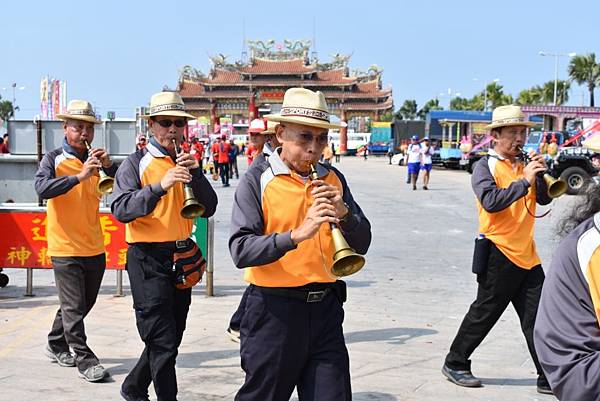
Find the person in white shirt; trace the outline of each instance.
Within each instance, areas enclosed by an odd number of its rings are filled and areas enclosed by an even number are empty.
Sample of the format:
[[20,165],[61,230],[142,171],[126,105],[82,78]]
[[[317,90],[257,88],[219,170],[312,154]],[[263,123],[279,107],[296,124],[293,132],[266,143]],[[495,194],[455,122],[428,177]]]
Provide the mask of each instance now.
[[432,168],[432,155],[434,154],[434,150],[430,143],[429,137],[425,137],[422,142],[421,147],[421,163],[420,170],[423,171],[423,189],[428,191],[428,187],[430,176],[430,172]]
[[421,146],[418,135],[413,135],[411,138],[411,142],[407,149],[407,159],[408,173],[410,177],[411,182],[413,186],[413,190],[417,190],[416,185],[419,172],[421,164]]

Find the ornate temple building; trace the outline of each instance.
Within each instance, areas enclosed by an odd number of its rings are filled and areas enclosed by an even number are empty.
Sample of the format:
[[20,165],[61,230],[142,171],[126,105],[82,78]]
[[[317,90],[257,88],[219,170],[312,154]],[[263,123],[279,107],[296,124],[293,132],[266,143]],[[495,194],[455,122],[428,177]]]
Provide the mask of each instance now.
[[[355,117],[370,117],[372,121],[378,121],[382,114],[393,111],[392,89],[382,86],[382,70],[373,64],[366,71],[356,70],[351,71],[347,65],[351,56],[336,54],[329,63],[320,63],[315,54],[310,52],[311,41],[291,41],[285,40],[283,44],[276,44],[274,40],[268,41],[248,41],[249,57],[243,56],[241,61],[229,62],[226,56],[220,55],[211,57],[212,68],[207,75],[190,66],[186,66],[181,70],[177,89],[183,98],[188,112],[199,117],[209,118],[212,127],[219,123],[219,119],[226,116],[234,122],[243,123],[266,114],[279,112],[285,91],[292,87],[303,87],[324,93],[332,113],[346,122]],[[346,129],[342,129],[340,133],[342,150],[345,150]]]

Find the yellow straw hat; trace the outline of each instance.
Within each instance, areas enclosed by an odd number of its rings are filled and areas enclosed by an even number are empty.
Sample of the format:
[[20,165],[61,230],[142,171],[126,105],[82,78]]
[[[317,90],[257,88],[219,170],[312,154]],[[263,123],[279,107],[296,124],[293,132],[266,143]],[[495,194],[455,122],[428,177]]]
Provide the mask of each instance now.
[[100,124],[103,122],[96,118],[96,115],[90,102],[83,100],[73,100],[68,103],[66,112],[62,114],[57,114],[56,117],[61,120],[78,120],[83,121],[90,122],[94,124]]
[[518,125],[522,126],[531,127],[537,125],[537,124],[533,122],[527,121],[520,107],[513,105],[509,105],[505,106],[500,106],[494,109],[493,111],[491,124],[487,125],[486,128],[490,130],[496,128],[507,126],[514,126]]
[[160,92],[155,94],[151,97],[149,111],[150,113],[141,117],[147,119],[157,116],[165,116],[182,117],[190,119],[196,119],[196,117],[185,112],[185,105],[180,95],[174,92],[169,91],[167,92]]
[[327,129],[346,127],[346,123],[336,124],[330,122],[330,113],[323,93],[319,91],[315,92],[302,88],[290,88],[285,93],[282,108],[280,113],[267,115],[264,117],[269,121],[283,123],[287,122]]

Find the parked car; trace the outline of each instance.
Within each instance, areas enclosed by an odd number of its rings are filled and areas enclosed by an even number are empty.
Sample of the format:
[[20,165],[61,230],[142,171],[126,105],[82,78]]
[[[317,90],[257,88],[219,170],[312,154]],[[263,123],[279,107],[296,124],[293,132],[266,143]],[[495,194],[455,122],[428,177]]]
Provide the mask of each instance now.
[[555,178],[559,178],[567,182],[568,186],[568,194],[575,195],[586,186],[592,176],[597,175],[600,170],[598,167],[600,160],[600,154],[582,147],[566,147],[561,150],[555,159],[550,161],[549,170],[550,175]]

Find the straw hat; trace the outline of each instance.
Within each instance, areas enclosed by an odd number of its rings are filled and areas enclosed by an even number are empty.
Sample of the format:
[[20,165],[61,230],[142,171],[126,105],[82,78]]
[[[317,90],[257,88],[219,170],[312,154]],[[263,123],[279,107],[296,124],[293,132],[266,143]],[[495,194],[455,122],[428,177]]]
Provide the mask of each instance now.
[[323,93],[319,91],[315,92],[302,88],[290,88],[285,93],[282,108],[280,113],[267,115],[264,117],[269,121],[283,123],[287,122],[327,129],[346,127],[345,123],[339,124],[330,123],[330,113]]
[[267,135],[272,134],[274,135],[276,132],[276,128],[279,124],[275,122],[271,121],[267,121],[267,129],[261,132],[261,134]]
[[582,142],[582,146],[595,152],[600,153],[600,134],[596,134],[589,137],[584,141]]
[[248,133],[262,133],[265,129],[265,121],[262,119],[259,118],[252,120],[248,129]]
[[531,127],[537,125],[536,123],[532,122],[526,120],[524,114],[519,106],[511,105],[505,106],[499,106],[493,110],[492,119],[492,123],[486,126],[486,129],[492,129],[507,126],[522,126]]
[[161,116],[165,116],[182,117],[190,119],[196,119],[196,117],[185,112],[185,105],[180,95],[174,92],[169,91],[167,92],[161,92],[154,94],[151,98],[150,103],[149,114],[142,116],[142,118],[149,119],[150,117]]
[[90,102],[83,100],[73,100],[68,103],[66,112],[63,114],[57,114],[56,117],[61,120],[78,120],[83,121],[90,122],[94,124],[100,124],[103,122],[95,117],[96,115]]

